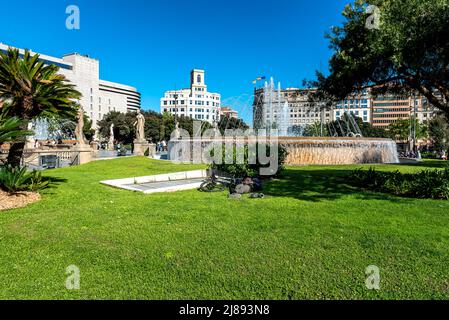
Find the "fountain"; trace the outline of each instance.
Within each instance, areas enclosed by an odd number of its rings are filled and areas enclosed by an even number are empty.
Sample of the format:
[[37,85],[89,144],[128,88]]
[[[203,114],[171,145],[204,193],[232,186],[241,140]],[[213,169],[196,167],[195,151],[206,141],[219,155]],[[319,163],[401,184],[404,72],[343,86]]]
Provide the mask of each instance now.
[[[263,122],[262,129],[277,129],[280,136],[287,136],[289,133],[289,127],[288,110],[289,106],[287,101],[284,101],[281,91],[281,83],[279,82],[276,90],[274,80],[275,79],[271,78],[269,83],[265,81],[264,90],[264,107],[267,108],[266,113],[267,116]],[[265,115],[265,110],[261,113]]]
[[288,153],[286,160],[286,165],[335,165],[358,164],[371,164],[394,163],[399,163],[397,148],[396,144],[393,140],[376,138],[326,137],[279,137],[279,143],[287,149]]
[[36,168],[40,169],[45,168],[63,167],[90,162],[92,157],[92,150],[85,139],[83,132],[84,123],[83,118],[83,110],[78,111],[78,118],[76,122],[68,119],[38,118],[30,123],[29,127],[33,132],[33,136],[28,136],[23,156],[23,160],[25,165],[31,168]]
[[334,137],[302,137],[304,130],[304,126],[291,126],[289,123],[289,105],[282,93],[280,81],[276,88],[273,77],[269,82],[265,82],[263,90],[263,105],[261,114],[263,118],[259,118],[256,122],[261,123],[260,129],[278,129],[276,134],[280,144],[284,146],[288,151],[288,155],[286,159],[286,164],[291,165],[329,165],[373,163],[399,163],[396,143],[392,140],[388,139],[381,139],[363,138],[362,133],[354,118],[349,112],[345,112],[344,120],[348,129],[346,131],[342,129],[344,137],[339,137],[330,130],[330,134]]

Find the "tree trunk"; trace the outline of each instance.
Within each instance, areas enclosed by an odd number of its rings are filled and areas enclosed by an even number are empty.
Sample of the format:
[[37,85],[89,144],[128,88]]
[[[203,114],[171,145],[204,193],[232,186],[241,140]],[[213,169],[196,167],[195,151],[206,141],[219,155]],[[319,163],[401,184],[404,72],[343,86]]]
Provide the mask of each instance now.
[[8,155],[7,159],[7,163],[13,167],[17,167],[21,165],[21,160],[23,155],[25,144],[24,140],[23,142],[16,142],[11,145]]
[[[23,156],[24,149],[26,144],[26,138],[24,138],[19,141],[13,142],[11,145],[8,155],[7,160],[7,164],[8,164],[14,167],[17,167],[21,165],[21,161]],[[21,124],[20,129],[23,130],[28,130],[28,121],[25,121]]]

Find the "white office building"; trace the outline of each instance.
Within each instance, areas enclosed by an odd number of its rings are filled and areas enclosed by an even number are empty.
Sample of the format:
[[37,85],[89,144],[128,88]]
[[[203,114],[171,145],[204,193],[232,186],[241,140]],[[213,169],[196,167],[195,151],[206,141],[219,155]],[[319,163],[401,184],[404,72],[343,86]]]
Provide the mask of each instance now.
[[189,117],[193,119],[205,121],[212,124],[220,120],[221,102],[221,94],[208,92],[205,82],[205,71],[203,70],[194,69],[191,72],[190,88],[178,90],[174,90],[166,91],[161,101],[160,109],[161,113],[167,112],[179,116]]
[[[111,111],[116,111],[125,113],[129,111],[136,111],[140,108],[141,102],[140,93],[133,87],[117,83],[106,81],[100,79],[100,64],[98,60],[77,53],[73,53],[64,56],[63,58],[58,58],[40,54],[40,60],[48,64],[57,65],[60,69],[60,73],[66,77],[76,88],[83,95],[79,102],[82,107],[91,120],[94,128],[96,127],[97,121],[101,120],[105,114]],[[5,52],[9,47],[0,43],[0,51]],[[21,54],[25,53],[23,49],[19,49]]]
[[345,100],[339,102],[336,106],[334,110],[333,109],[335,119],[340,119],[345,113],[349,113],[356,117],[362,118],[364,122],[371,122],[371,97],[368,91],[364,89],[364,91],[358,94],[349,95]]

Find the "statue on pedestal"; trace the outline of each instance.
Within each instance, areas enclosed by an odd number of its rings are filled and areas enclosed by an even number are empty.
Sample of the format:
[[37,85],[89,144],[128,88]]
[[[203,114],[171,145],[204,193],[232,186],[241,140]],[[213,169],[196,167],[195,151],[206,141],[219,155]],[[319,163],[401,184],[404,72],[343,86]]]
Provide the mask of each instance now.
[[142,115],[139,109],[137,112],[136,121],[134,124],[136,132],[136,137],[134,141],[134,146],[133,151],[134,155],[139,156],[153,156],[155,152],[155,145],[148,142],[145,138],[145,118],[143,114]]
[[136,128],[136,137],[135,141],[140,142],[145,142],[145,133],[144,129],[145,125],[145,119],[143,115],[141,113],[139,109],[137,112],[136,120],[137,119],[134,125]]
[[180,138],[180,133],[179,124],[177,121],[175,124],[175,129],[173,135],[174,139],[177,140]]
[[77,142],[78,145],[86,145],[87,143],[83,130],[84,126],[84,111],[81,105],[78,110],[77,119],[78,120],[77,123],[75,130],[75,135]]
[[218,126],[218,122],[215,121],[214,124],[214,136],[216,137],[221,135],[221,133]]
[[114,150],[114,124],[112,123],[110,127],[110,135],[108,143],[108,149],[110,150]]

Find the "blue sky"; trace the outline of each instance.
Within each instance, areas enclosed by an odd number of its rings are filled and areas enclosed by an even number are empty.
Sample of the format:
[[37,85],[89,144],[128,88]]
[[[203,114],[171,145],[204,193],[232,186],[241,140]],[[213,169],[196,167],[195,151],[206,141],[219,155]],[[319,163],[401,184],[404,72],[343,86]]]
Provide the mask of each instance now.
[[[209,91],[221,93],[223,101],[238,109],[246,121],[251,121],[251,111],[248,105],[253,88],[252,80],[259,76],[273,76],[276,81],[280,80],[283,87],[300,87],[304,78],[313,78],[317,69],[326,70],[331,53],[324,35],[334,25],[340,24],[342,20],[341,13],[348,0],[323,0],[319,1],[301,0],[252,0],[198,0],[194,1],[146,0],[71,0],[45,0],[39,1],[22,0],[2,3],[2,17],[0,21],[0,42],[11,45],[58,57],[71,52],[87,54],[101,61],[100,72],[102,79],[128,84],[137,87],[142,94],[142,107],[159,111],[159,100],[165,90],[188,87],[190,69],[204,67]],[[71,4],[78,5],[81,12],[81,30],[66,30],[66,7]]]

